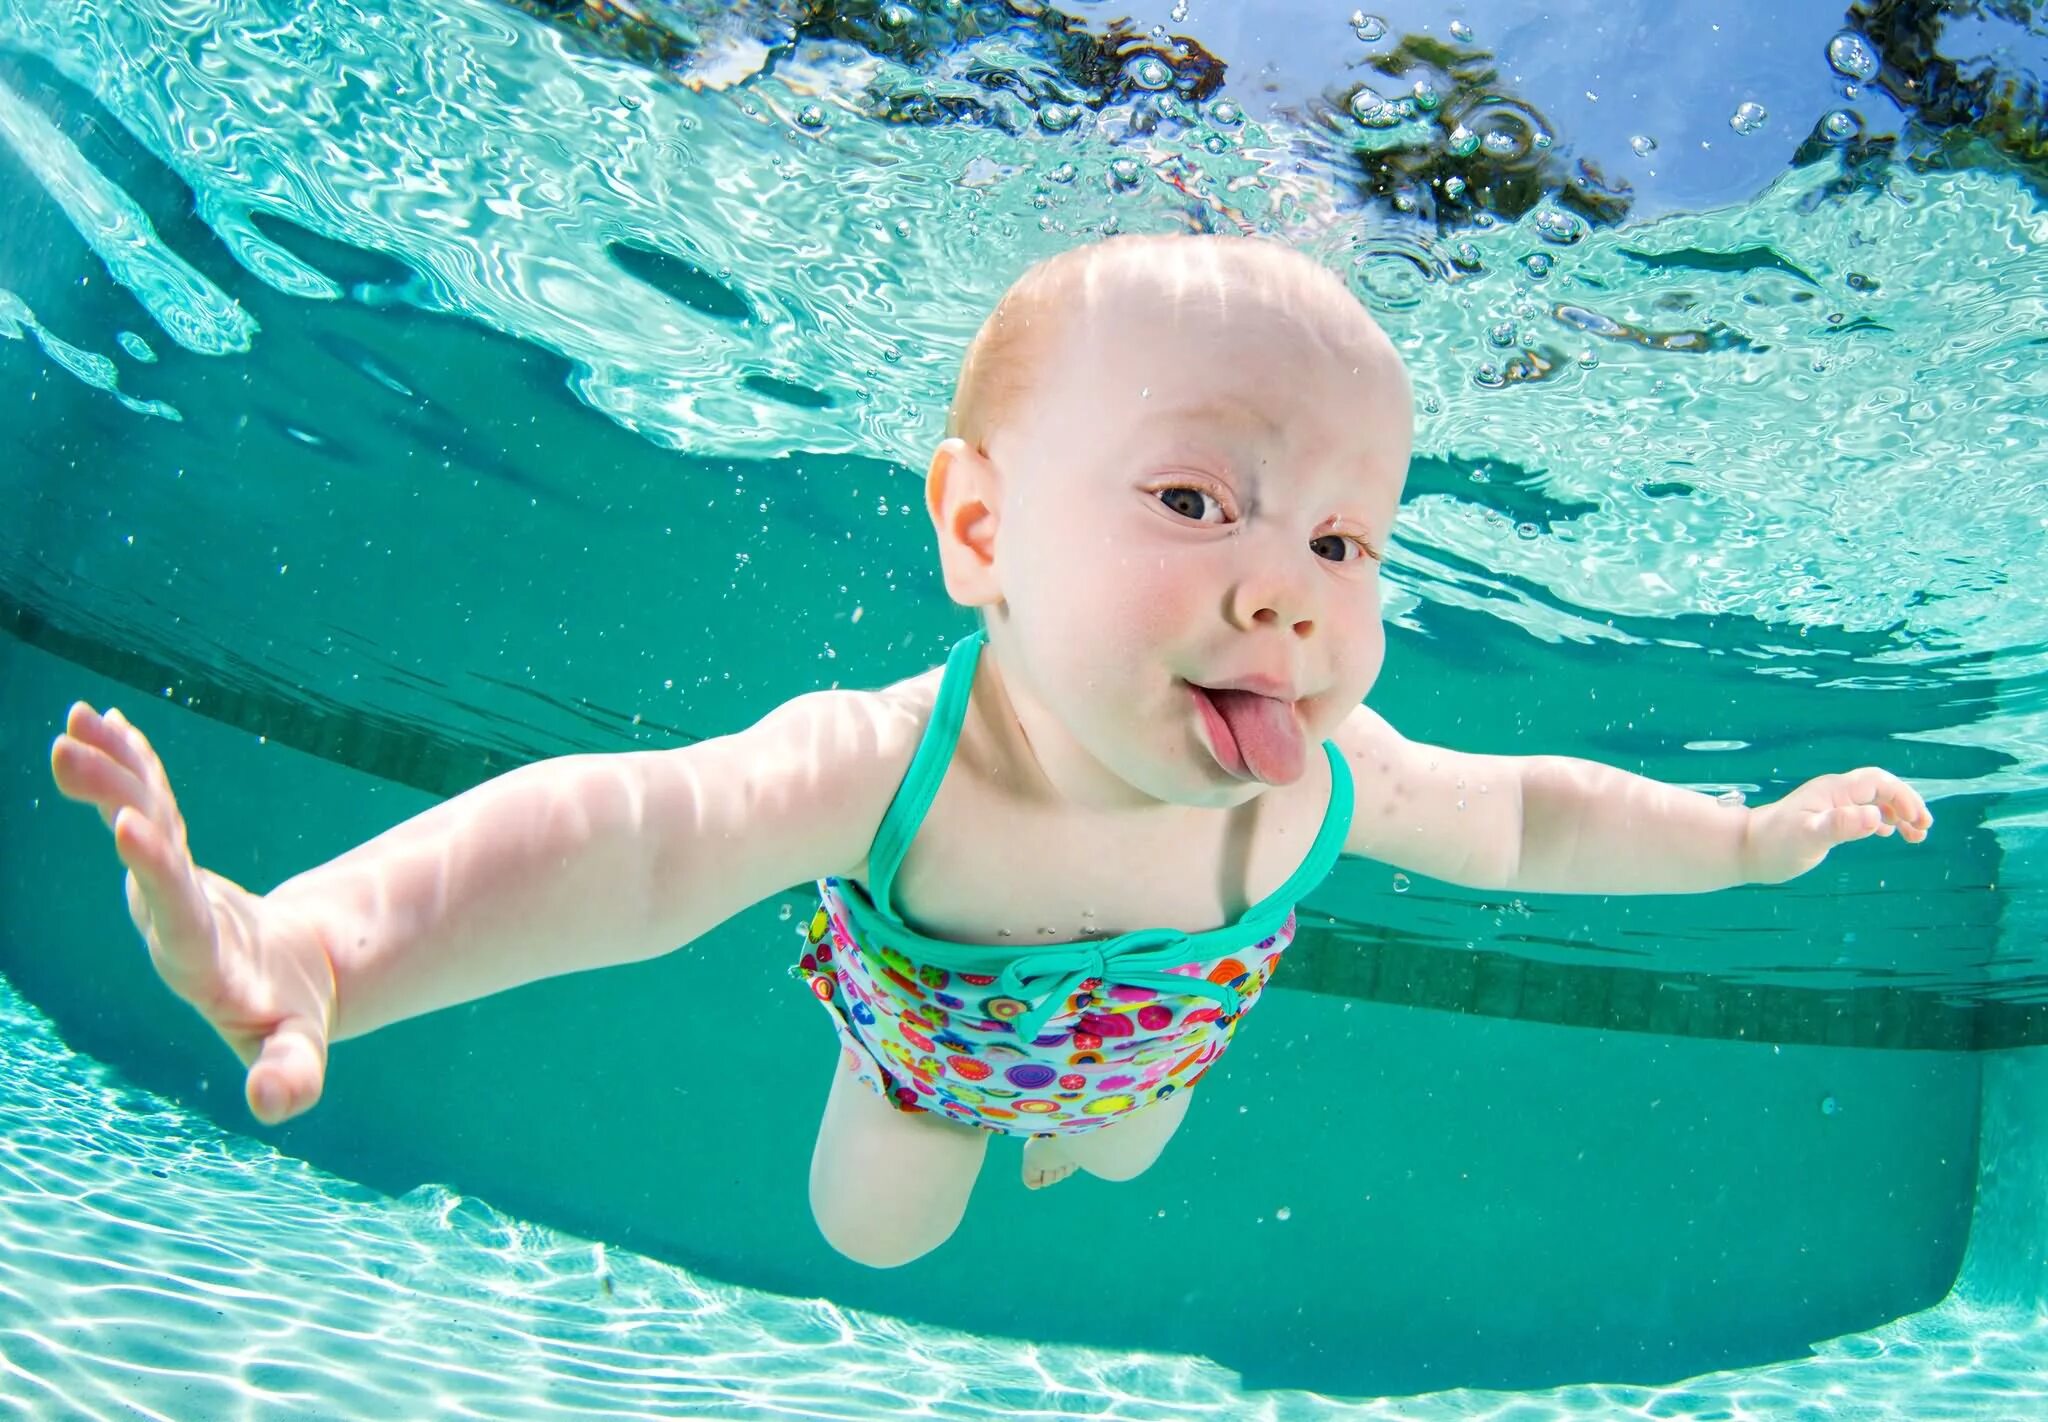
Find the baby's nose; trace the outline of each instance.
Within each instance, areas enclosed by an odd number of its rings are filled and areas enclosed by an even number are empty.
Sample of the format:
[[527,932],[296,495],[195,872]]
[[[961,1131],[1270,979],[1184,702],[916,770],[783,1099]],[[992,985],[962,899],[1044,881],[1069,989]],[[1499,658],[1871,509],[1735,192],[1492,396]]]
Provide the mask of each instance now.
[[1283,580],[1261,581],[1248,579],[1239,584],[1232,596],[1232,619],[1241,627],[1248,630],[1254,627],[1290,627],[1297,637],[1306,638],[1313,634],[1317,623],[1307,595],[1285,585]]
[[[1277,624],[1287,620],[1277,608],[1265,607],[1257,610],[1254,614],[1255,622],[1266,625]],[[1297,636],[1305,638],[1311,634],[1314,628],[1313,618],[1295,618],[1291,620],[1291,628]]]

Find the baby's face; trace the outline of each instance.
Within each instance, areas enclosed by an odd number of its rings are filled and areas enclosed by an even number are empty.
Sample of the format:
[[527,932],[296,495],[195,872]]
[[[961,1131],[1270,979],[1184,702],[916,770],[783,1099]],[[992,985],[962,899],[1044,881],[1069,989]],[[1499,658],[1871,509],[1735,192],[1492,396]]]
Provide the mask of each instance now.
[[1178,316],[1134,294],[1073,321],[1049,355],[1023,408],[988,440],[1001,493],[993,562],[1002,605],[990,624],[1007,680],[1054,716],[1092,758],[1145,794],[1180,804],[1231,805],[1303,776],[1319,744],[1364,697],[1383,662],[1378,556],[1385,551],[1410,455],[1412,424],[1408,381],[1390,344],[1362,321],[1302,316],[1235,293],[1226,313],[1203,301]]

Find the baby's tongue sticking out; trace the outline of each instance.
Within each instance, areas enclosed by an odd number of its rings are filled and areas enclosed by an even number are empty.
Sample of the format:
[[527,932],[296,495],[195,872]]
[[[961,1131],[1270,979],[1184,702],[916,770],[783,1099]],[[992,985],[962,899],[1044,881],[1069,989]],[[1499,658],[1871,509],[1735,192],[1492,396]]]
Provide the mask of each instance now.
[[1205,693],[1226,726],[1246,769],[1253,777],[1270,784],[1291,783],[1304,773],[1305,739],[1292,703],[1249,691],[1209,689]]

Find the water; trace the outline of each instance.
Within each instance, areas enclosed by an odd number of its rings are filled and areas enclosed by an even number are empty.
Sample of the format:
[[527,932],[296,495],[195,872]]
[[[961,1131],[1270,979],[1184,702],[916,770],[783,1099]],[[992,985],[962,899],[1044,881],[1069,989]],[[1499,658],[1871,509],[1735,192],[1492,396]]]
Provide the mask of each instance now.
[[[1774,39],[1758,14],[1711,38],[1635,17],[1672,66],[1695,41],[1718,59],[1675,113],[1615,86],[1627,53],[1569,15],[1470,14],[1524,89],[1474,104],[1452,67],[1373,74],[1389,125],[1350,118],[1360,76],[1329,70],[1450,16],[1186,8],[1205,52],[1158,43],[1091,69],[1039,29],[940,7],[830,36],[763,11],[695,23],[683,75],[646,38],[557,29],[484,0],[359,6],[0,1],[0,244],[7,762],[0,1396],[28,1416],[324,1397],[327,1416],[461,1393],[486,1413],[887,1409],[899,1394],[945,1413],[1118,1398],[1116,1416],[1182,1406],[1296,1415],[1364,1394],[1443,1389],[1373,1415],[1594,1415],[1817,1404],[1830,1387],[1878,1415],[2009,1416],[2041,1388],[2040,1294],[1999,1261],[2036,1254],[2022,1211],[1985,1211],[2028,1168],[2026,1116],[2048,1037],[2038,901],[2048,630],[2024,577],[2048,533],[2038,174],[1983,151],[1961,162],[1876,164],[1825,126],[1834,112],[1934,151],[1818,12]],[[900,1276],[859,1272],[825,1256],[802,1209],[802,1170],[828,1049],[801,1008],[772,1002],[790,930],[772,901],[693,952],[598,979],[564,980],[345,1045],[318,1113],[258,1145],[229,1060],[146,978],[107,874],[103,830],[48,790],[42,748],[73,695],[118,701],[162,741],[208,863],[265,884],[522,761],[572,751],[673,744],[741,725],[790,694],[932,664],[960,622],[938,590],[914,472],[936,436],[961,341],[1028,260],[1110,229],[1275,231],[1349,275],[1412,365],[1419,455],[1389,567],[1390,669],[1373,703],[1409,735],[1497,752],[1587,755],[1754,804],[1811,774],[1883,762],[1921,787],[1937,838],[1851,846],[1795,884],[1702,898],[1489,896],[1345,864],[1304,915],[1305,933],[1170,1177],[1029,1200],[987,1181],[946,1256]],[[1136,1240],[1145,1264],[1111,1285],[1035,1270],[1004,1291],[1018,1217],[1080,1240]],[[258,1356],[183,1299],[303,1309],[277,1352]],[[1421,155],[1512,161],[1538,192],[1516,213],[1478,167],[1431,189]],[[1626,221],[1572,196],[1570,161],[1601,161],[1633,183]],[[759,1101],[718,1088],[716,1053],[747,1051]],[[1346,1072],[1359,1097],[1309,1099],[1300,1072]],[[688,1005],[744,1001],[744,1034]]]

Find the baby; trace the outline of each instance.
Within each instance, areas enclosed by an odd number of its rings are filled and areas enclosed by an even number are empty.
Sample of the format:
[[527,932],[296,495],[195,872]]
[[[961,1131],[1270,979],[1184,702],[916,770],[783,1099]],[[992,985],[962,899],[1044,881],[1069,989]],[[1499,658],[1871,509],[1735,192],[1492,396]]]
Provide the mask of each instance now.
[[134,918],[166,983],[198,1009],[248,1066],[246,1098],[260,1121],[280,1123],[316,1103],[332,1041],[546,976],[663,954],[796,881],[820,881],[798,971],[830,1014],[839,1040],[809,1180],[816,1224],[840,1253],[881,1268],[930,1252],[956,1229],[993,1132],[1023,1136],[1025,1183],[1043,1187],[1077,1170],[1126,1181],[1154,1163],[1294,934],[1293,906],[1347,853],[1477,888],[1613,894],[1690,892],[1801,875],[1837,844],[1879,833],[1921,842],[1933,821],[1914,790],[1875,767],[1814,779],[1777,803],[1748,809],[1581,759],[1472,755],[1407,740],[1363,704],[1384,659],[1378,580],[1411,452],[1411,392],[1397,352],[1338,278],[1287,246],[1242,237],[1118,237],[1044,261],[1014,284],[972,342],[924,487],[947,593],[981,620],[942,667],[884,689],[802,694],[747,729],[677,750],[555,758],[485,783],[260,896],[196,866],[162,765],[122,714],[75,704],[52,754],[57,785],[111,824]]

